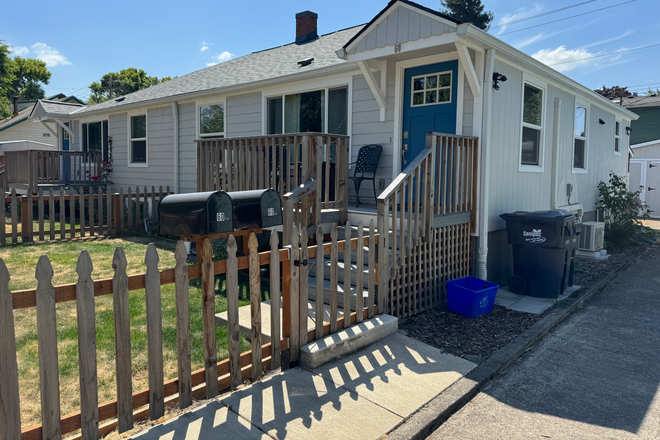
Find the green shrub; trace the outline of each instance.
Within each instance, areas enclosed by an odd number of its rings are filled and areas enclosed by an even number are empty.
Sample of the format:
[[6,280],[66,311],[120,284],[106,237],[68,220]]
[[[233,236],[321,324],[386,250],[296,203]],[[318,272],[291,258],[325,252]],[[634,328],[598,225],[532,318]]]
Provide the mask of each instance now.
[[610,171],[608,183],[601,181],[598,186],[599,194],[600,198],[597,207],[605,210],[606,227],[605,234],[606,239],[614,244],[621,244],[644,231],[641,220],[650,218],[650,210],[648,206],[639,199],[640,191],[635,192],[629,191],[627,180]]

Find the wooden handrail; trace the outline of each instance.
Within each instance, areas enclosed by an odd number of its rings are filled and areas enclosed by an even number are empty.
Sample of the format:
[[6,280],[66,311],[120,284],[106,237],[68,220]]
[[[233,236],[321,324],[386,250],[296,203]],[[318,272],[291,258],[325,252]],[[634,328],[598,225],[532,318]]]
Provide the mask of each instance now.
[[377,203],[384,203],[405,180],[408,177],[412,175],[415,171],[424,161],[427,157],[433,153],[432,149],[427,147],[414,159],[410,163],[391,183],[387,188],[381,192],[377,199]]
[[313,194],[317,191],[317,179],[310,179],[293,190],[287,193],[283,197],[283,242],[285,246],[291,244],[291,235],[293,231],[294,213],[297,204],[307,197]]

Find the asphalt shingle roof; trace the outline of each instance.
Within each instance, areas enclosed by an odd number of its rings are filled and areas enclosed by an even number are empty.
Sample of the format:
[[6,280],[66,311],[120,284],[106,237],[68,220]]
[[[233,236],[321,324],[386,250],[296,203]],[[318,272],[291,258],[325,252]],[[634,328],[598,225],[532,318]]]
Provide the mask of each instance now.
[[45,100],[40,100],[42,106],[45,112],[49,114],[56,114],[67,115],[78,109],[82,108],[82,104],[53,101]]
[[[194,93],[281,77],[305,71],[311,71],[347,62],[338,58],[335,52],[364,27],[364,24],[351,28],[324,35],[310,42],[299,44],[294,43],[250,54],[212,66],[124,96],[119,103],[116,98],[99,104],[85,107],[77,111],[76,115],[92,111],[115,108],[123,105],[149,101],[157,99]],[[306,66],[299,66],[297,61],[314,58],[313,62]]]
[[[660,106],[660,94],[655,96],[639,96],[628,98],[623,98],[623,107],[630,109],[638,107],[649,107]],[[618,103],[618,100],[614,101]]]

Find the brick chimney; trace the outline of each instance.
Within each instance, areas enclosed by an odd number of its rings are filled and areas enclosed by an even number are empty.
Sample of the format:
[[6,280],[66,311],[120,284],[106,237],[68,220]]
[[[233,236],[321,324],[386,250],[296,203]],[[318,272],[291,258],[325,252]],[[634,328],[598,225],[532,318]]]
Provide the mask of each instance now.
[[295,42],[298,44],[304,43],[312,40],[318,37],[317,30],[317,22],[318,14],[310,11],[304,11],[296,14],[296,38]]

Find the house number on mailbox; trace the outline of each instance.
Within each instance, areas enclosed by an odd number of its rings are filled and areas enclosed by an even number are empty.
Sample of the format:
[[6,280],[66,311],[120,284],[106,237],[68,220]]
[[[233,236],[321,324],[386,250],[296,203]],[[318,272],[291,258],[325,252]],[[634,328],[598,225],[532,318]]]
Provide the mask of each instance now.
[[224,222],[226,219],[225,213],[223,212],[217,212],[216,215],[216,221],[219,222]]
[[271,217],[275,215],[275,209],[273,208],[268,208],[268,216]]

